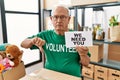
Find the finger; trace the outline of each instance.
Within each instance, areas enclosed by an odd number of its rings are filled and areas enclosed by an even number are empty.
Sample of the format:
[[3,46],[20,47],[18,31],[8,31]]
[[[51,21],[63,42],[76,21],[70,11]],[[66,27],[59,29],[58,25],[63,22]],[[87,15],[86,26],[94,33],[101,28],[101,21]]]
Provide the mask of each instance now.
[[45,42],[44,40],[40,39],[39,38],[39,43],[38,41],[39,46],[43,46]]
[[86,47],[80,46],[78,47],[76,47],[76,49],[80,56],[81,55],[86,55],[88,53],[88,49],[84,48]]
[[33,44],[35,44],[36,40],[36,38],[33,38],[32,41]]
[[34,40],[35,44],[39,45],[41,41],[39,38],[35,38]]
[[42,47],[39,47],[40,50],[43,54],[44,52],[44,51]]
[[42,40],[42,45],[46,44],[45,43],[45,40]]
[[84,50],[88,50],[88,47],[83,47]]
[[81,51],[88,51],[88,48],[83,46],[80,46],[76,48],[78,49],[76,50]]
[[83,51],[81,46],[76,46],[76,50],[81,52],[82,51]]

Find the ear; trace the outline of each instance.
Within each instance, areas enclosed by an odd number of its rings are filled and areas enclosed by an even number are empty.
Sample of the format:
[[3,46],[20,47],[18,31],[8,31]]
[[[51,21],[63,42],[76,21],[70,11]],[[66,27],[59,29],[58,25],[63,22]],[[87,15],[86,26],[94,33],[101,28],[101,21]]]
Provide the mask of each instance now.
[[52,20],[52,16],[50,16],[50,20]]
[[69,15],[68,21],[70,22],[71,17]]
[[19,55],[22,55],[23,54],[23,50],[20,50]]
[[21,54],[19,56],[19,60],[21,61],[23,54],[23,50],[20,50]]
[[6,45],[5,48],[6,48],[10,45]]
[[20,51],[22,55],[24,51],[22,50],[20,50]]
[[11,45],[9,44],[8,44],[4,47],[6,48]]

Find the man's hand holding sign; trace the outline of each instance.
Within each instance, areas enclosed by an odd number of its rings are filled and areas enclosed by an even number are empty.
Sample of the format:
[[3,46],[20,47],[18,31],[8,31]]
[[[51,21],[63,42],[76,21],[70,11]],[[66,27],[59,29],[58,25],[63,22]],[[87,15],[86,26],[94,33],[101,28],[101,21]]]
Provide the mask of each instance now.
[[75,31],[73,32],[65,32],[66,47],[75,47],[77,52],[79,53],[80,57],[80,61],[83,66],[87,66],[89,64],[90,60],[88,55],[87,55],[89,50],[87,49],[89,48],[83,46],[92,46],[93,44],[92,36],[92,32],[90,31],[83,31],[85,32],[81,31]]

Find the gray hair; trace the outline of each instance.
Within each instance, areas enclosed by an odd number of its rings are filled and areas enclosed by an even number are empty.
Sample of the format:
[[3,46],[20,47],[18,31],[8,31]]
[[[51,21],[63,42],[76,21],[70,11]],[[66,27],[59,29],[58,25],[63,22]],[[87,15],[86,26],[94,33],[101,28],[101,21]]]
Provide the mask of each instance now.
[[63,5],[55,5],[51,12],[52,17],[53,15],[55,10],[59,7],[61,7],[67,10],[69,16],[70,14],[70,12],[67,6]]

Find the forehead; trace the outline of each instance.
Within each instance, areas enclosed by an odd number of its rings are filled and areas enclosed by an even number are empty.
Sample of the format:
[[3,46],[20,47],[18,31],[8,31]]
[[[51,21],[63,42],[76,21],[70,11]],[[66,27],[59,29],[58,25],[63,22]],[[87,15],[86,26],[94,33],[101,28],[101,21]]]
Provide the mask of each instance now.
[[66,8],[62,7],[58,7],[54,10],[53,15],[68,15],[68,10]]

